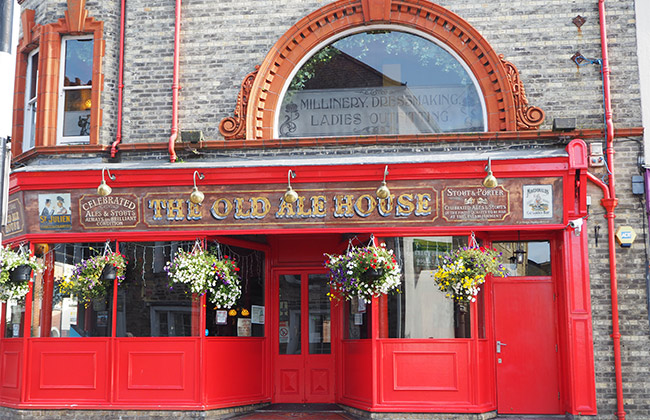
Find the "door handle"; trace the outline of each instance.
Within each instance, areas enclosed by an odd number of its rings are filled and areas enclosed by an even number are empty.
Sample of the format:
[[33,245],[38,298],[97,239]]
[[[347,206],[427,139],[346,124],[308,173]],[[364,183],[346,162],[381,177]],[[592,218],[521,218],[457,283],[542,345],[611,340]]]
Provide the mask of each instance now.
[[496,353],[499,354],[501,353],[501,346],[505,346],[508,344],[498,341],[496,343]]

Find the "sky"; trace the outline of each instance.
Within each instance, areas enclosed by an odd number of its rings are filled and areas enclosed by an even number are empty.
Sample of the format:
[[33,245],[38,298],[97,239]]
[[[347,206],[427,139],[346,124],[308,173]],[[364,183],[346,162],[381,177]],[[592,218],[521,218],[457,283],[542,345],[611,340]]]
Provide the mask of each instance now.
[[14,2],[14,28],[12,40],[12,55],[0,51],[0,137],[6,137],[11,135],[11,128],[13,101],[14,73],[15,69],[15,52],[18,39],[18,30],[20,6]]

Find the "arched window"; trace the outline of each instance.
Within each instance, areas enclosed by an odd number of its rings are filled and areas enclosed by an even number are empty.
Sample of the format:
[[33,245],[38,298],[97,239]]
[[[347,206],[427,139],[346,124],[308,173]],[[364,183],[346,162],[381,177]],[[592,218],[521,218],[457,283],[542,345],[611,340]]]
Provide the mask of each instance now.
[[284,89],[277,115],[277,137],[307,137],[369,135],[398,135],[485,131],[487,127],[485,105],[476,79],[463,61],[452,51],[426,35],[407,32],[389,27],[375,27],[361,32],[344,34],[316,49],[296,67]]

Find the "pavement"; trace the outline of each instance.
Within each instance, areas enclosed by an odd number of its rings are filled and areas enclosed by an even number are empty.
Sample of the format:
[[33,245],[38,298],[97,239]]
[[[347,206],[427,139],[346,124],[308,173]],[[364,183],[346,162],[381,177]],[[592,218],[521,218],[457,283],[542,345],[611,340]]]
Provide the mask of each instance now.
[[[361,419],[345,411],[340,407],[334,404],[272,404],[253,412],[240,415],[233,418],[233,420],[281,420],[288,419],[311,420],[359,420]],[[539,415],[527,416],[508,415],[506,416],[497,416],[495,420],[558,420],[565,419],[565,416],[543,416]]]

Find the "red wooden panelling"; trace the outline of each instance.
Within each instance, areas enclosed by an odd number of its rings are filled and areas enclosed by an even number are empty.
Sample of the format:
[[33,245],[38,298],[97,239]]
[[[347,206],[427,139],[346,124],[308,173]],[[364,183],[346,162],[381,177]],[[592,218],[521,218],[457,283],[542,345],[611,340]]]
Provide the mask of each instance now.
[[177,402],[199,402],[198,389],[199,373],[199,339],[189,337],[187,338],[116,339],[117,358],[116,377],[116,402],[131,402],[150,403],[154,401]]
[[[0,355],[1,359],[0,384],[0,397],[2,401],[10,402],[14,403],[20,401],[21,389],[21,369],[24,352],[24,340],[19,338],[13,338],[9,339],[2,339],[1,351]],[[6,305],[2,305],[4,310]]]
[[470,340],[437,341],[401,340],[379,340],[380,348],[380,364],[379,369],[380,391],[379,404],[403,404],[408,403],[443,410],[452,406],[463,405],[469,407],[471,403],[471,384],[476,383],[476,379],[471,377]]
[[240,405],[254,403],[270,399],[265,390],[267,381],[266,344],[266,339],[262,338],[227,337],[222,338],[207,338],[205,346],[205,369],[206,385],[205,389],[207,404],[225,406]]
[[366,406],[372,403],[372,386],[371,342],[368,338],[364,340],[347,340],[343,342],[342,349],[343,371],[341,380],[343,393],[342,397],[346,404],[356,406],[360,403]]
[[108,385],[110,374],[109,351],[110,347],[108,338],[43,338],[36,340],[30,340],[28,380],[28,393],[27,398],[29,402],[45,402],[82,405],[92,403],[99,403],[108,401]]
[[392,366],[393,390],[398,391],[458,391],[458,367],[457,354],[453,352],[429,351],[394,351],[392,354],[393,361]]

